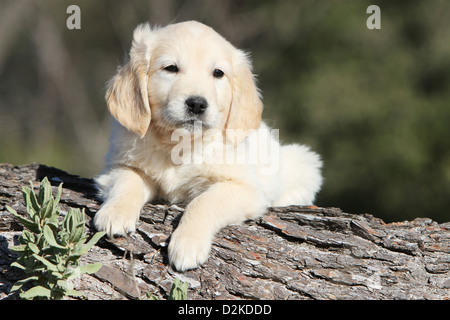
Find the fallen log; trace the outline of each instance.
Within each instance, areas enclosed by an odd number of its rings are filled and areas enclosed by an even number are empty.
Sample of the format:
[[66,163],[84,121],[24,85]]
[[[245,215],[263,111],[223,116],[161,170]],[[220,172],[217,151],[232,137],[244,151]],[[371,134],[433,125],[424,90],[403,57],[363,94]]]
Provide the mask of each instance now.
[[[95,275],[85,274],[74,282],[75,289],[82,292],[89,299],[143,299],[150,298],[167,299],[173,282],[176,278],[189,283],[188,298],[193,300],[212,299],[327,299],[431,299],[435,300],[450,299],[450,222],[439,224],[427,218],[420,218],[410,221],[387,223],[369,214],[352,214],[333,208],[295,206],[271,208],[263,217],[238,226],[230,226],[222,230],[215,238],[210,256],[206,264],[197,269],[182,273],[173,270],[168,263],[167,246],[170,235],[176,226],[185,209],[174,204],[145,204],[136,232],[126,238],[108,239],[104,238],[82,258],[85,263],[100,262],[104,265]],[[20,213],[25,212],[21,189],[31,181],[36,187],[45,175],[55,188],[63,182],[63,191],[60,203],[62,211],[67,211],[70,206],[85,209],[88,231],[94,232],[90,221],[100,206],[93,180],[75,176],[58,169],[39,164],[19,166],[0,164],[0,299],[11,299],[15,296],[8,293],[12,284],[23,276],[19,270],[10,266],[16,257],[8,248],[17,243],[22,227],[6,209],[7,204]]]

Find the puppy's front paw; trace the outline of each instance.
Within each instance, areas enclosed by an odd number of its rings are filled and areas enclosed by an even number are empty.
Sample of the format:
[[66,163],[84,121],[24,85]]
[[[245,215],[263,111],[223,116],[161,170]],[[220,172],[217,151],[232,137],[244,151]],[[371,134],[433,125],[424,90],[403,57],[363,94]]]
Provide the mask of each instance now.
[[109,237],[116,236],[125,236],[129,233],[135,231],[140,212],[135,210],[117,205],[105,204],[95,215],[94,220],[94,224],[96,228],[100,231],[106,231]]
[[212,235],[205,230],[201,230],[196,226],[193,227],[180,225],[173,233],[168,248],[169,260],[176,270],[183,271],[196,268],[207,261],[211,247],[212,239]]

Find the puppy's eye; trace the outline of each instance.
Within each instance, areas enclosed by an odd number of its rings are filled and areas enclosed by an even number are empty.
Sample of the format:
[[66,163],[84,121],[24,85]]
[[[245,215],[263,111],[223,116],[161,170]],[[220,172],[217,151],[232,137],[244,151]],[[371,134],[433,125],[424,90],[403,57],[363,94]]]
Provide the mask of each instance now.
[[224,72],[223,71],[219,69],[215,69],[213,72],[213,75],[214,77],[219,79],[223,77],[224,76]]
[[163,69],[168,72],[175,73],[177,73],[179,70],[177,66],[178,65],[170,65],[163,68]]

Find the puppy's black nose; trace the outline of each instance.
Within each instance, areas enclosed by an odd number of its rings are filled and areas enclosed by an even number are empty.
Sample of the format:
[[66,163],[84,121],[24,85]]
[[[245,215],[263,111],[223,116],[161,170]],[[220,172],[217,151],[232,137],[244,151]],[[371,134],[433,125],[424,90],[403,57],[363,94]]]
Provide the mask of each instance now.
[[186,99],[185,103],[189,111],[190,112],[194,114],[199,115],[203,114],[208,106],[208,104],[205,98],[198,96],[192,96],[187,99]]

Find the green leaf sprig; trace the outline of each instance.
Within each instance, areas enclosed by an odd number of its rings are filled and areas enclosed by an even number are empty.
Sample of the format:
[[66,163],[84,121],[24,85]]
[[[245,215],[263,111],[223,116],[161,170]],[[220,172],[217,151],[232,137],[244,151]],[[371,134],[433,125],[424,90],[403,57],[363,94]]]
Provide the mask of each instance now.
[[84,210],[75,209],[71,208],[61,222],[59,218],[61,212],[58,206],[62,191],[62,184],[59,185],[56,199],[52,195],[52,188],[47,178],[44,178],[40,184],[39,193],[35,194],[32,183],[31,188],[23,187],[23,193],[28,217],[21,216],[11,207],[7,206],[7,210],[25,227],[20,238],[20,245],[15,246],[10,249],[17,252],[20,257],[10,265],[22,269],[28,277],[15,283],[10,292],[18,291],[21,299],[61,299],[67,296],[80,297],[83,295],[74,289],[72,280],[84,273],[93,274],[101,268],[101,263],[94,263],[80,266],[79,259],[106,233],[98,232],[86,243],[88,237],[85,232],[85,225]]
[[170,291],[169,300],[187,300],[187,293],[189,285],[189,283],[185,282],[182,281],[177,278],[176,278],[173,283]]

